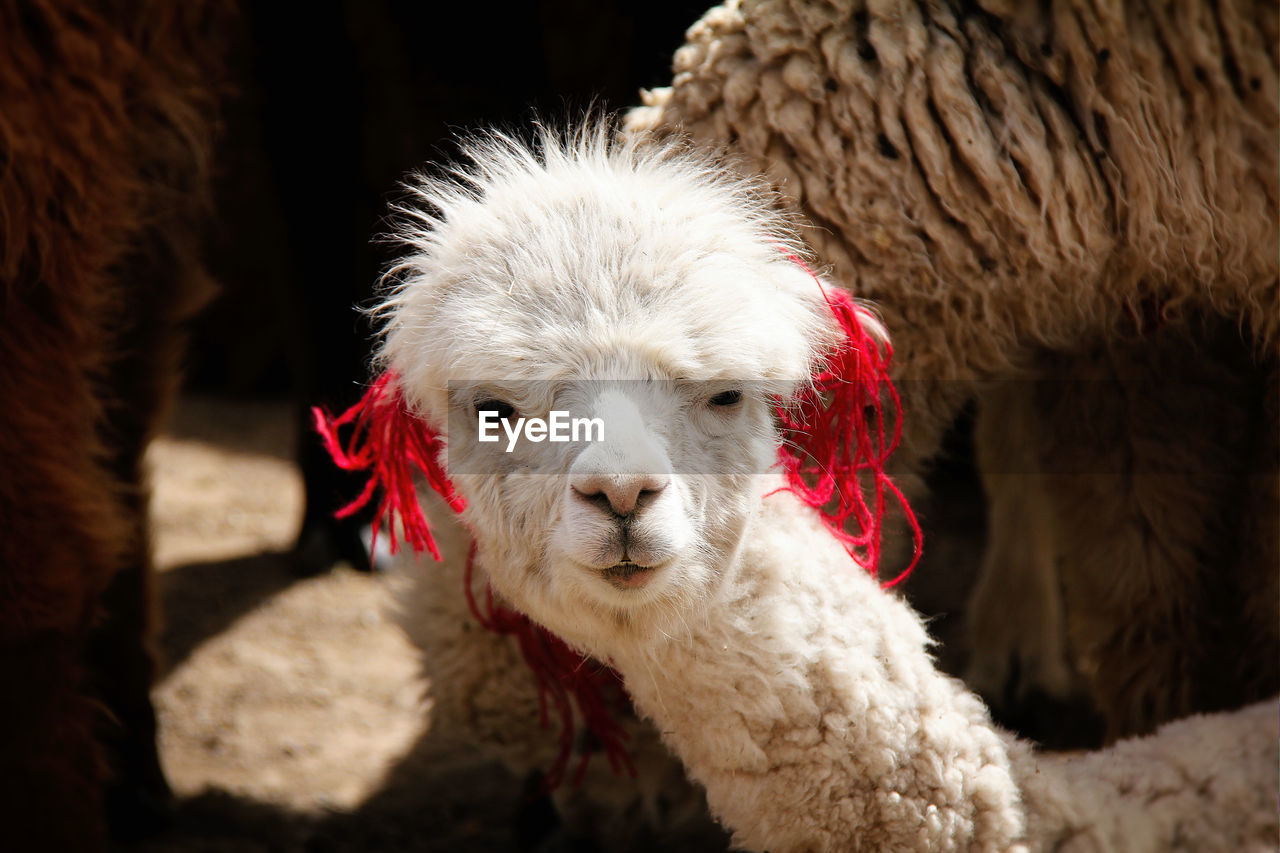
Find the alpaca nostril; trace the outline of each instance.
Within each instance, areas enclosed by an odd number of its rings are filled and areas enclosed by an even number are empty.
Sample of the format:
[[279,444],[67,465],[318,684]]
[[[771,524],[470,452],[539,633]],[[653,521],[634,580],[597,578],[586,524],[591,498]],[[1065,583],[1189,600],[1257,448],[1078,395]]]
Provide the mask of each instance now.
[[577,486],[573,486],[572,490],[575,496],[584,502],[594,506],[601,511],[607,514],[616,514],[607,495],[602,491],[591,493],[584,492]]
[[622,475],[604,476],[598,475],[580,479],[572,484],[572,490],[578,498],[597,507],[604,512],[621,517],[629,517],[646,506],[667,487],[667,477],[659,475]]

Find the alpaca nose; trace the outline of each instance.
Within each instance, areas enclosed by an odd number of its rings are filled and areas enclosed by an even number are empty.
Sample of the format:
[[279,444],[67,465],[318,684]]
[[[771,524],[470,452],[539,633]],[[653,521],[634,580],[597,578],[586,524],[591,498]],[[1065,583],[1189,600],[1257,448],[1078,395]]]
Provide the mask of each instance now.
[[669,482],[669,476],[658,474],[643,474],[591,473],[571,477],[570,484],[576,497],[604,511],[622,517],[633,515],[666,488]]

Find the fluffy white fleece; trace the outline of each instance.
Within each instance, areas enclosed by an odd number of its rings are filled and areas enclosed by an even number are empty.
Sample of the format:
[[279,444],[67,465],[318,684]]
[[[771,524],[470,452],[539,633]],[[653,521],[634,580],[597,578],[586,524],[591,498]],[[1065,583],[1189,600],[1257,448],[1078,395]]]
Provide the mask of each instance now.
[[[769,403],[793,394],[832,348],[837,336],[821,288],[778,248],[793,245],[788,227],[753,187],[703,155],[638,138],[613,144],[607,129],[589,129],[566,139],[543,137],[541,154],[499,139],[475,146],[476,170],[459,181],[425,181],[423,207],[387,304],[386,366],[396,371],[415,412],[447,437],[449,474],[468,505],[460,518],[477,545],[477,566],[499,595],[580,649],[618,668],[639,711],[651,718],[742,846],[759,850],[1242,849],[1276,842],[1277,706],[1180,722],[1149,738],[1076,759],[1043,759],[992,725],[980,700],[933,667],[921,618],[859,568],[816,516],[767,467],[780,442]],[[476,410],[500,404],[531,417],[559,408],[604,415],[624,436],[612,442],[524,443],[511,455],[476,440]]]

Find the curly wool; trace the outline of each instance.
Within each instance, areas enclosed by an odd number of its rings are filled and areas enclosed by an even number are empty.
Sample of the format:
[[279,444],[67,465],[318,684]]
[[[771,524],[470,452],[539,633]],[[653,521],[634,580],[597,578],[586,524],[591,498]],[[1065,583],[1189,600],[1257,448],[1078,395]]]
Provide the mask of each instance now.
[[804,235],[852,291],[881,303],[890,331],[934,336],[903,355],[901,377],[968,377],[1009,367],[1027,340],[1068,347],[1095,329],[1116,329],[1130,320],[1125,311],[1153,298],[1162,310],[1203,310],[1244,319],[1262,346],[1275,343],[1280,324],[1280,292],[1274,287],[1278,246],[1276,8],[1263,2],[1242,10],[1056,2],[1046,14],[992,1],[963,11],[945,5],[868,8],[859,3],[764,0],[718,6],[694,26],[675,59],[673,87],[649,94],[650,107],[633,115],[633,126],[675,128],[711,145],[730,143],[813,223]]
[[[1275,465],[1280,339],[1277,16],[1275,4],[1019,3],[866,4],[854,1],[743,0],[713,9],[690,30],[670,88],[655,91],[629,118],[630,129],[688,134],[704,145],[732,147],[811,223],[804,235],[841,285],[877,304],[894,343],[905,430],[895,469],[915,499],[924,491],[919,479],[967,403],[978,403],[979,464],[994,505],[1014,507],[1010,519],[995,510],[985,573],[992,579],[970,608],[982,620],[1003,619],[1015,574],[1043,576],[1047,607],[990,650],[999,694],[1008,657],[1056,646],[1094,676],[1090,686],[1114,736],[1143,732],[1179,714],[1260,698],[1279,687],[1280,624],[1274,571],[1280,527]],[[1064,636],[1041,638],[1055,608],[1065,608]],[[1238,660],[1233,685],[1220,679],[1224,658]],[[1042,469],[1075,477],[1004,478]],[[1030,545],[1018,538],[1033,527],[1046,533]],[[978,624],[975,645],[992,632]]]

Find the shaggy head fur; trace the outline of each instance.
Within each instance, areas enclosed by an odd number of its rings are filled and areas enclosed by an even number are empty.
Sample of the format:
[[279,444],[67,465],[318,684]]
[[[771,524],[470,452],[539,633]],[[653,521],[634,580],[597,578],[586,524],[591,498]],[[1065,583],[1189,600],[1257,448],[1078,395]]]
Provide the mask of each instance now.
[[[410,211],[413,224],[403,234],[412,251],[392,273],[398,283],[380,310],[389,318],[381,358],[397,375],[408,404],[447,438],[448,473],[467,504],[463,519],[476,535],[480,559],[497,590],[571,642],[598,631],[665,630],[721,585],[780,444],[772,412],[775,401],[792,399],[842,338],[821,286],[796,259],[792,231],[757,187],[711,159],[672,143],[614,142],[605,126],[563,136],[543,133],[536,151],[498,135],[471,145],[474,169],[447,179],[424,178],[415,186],[422,208]],[[560,442],[480,442],[478,411],[496,411],[508,418],[546,418],[557,409],[604,422],[604,440]]]

